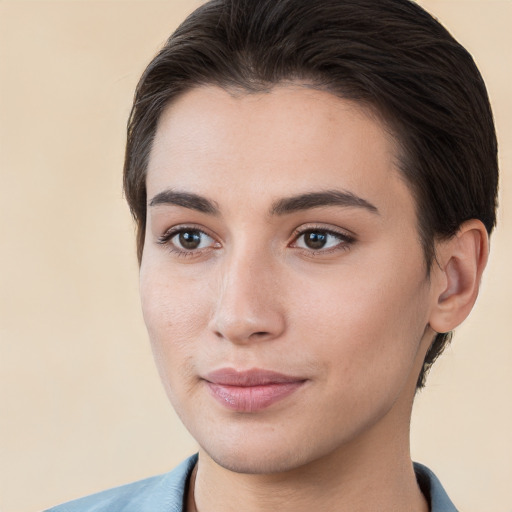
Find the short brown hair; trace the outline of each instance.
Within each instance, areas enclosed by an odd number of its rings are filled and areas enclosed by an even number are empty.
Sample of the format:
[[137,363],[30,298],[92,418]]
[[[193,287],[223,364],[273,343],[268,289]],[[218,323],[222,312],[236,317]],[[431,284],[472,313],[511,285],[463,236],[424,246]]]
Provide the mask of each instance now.
[[[400,145],[400,169],[416,201],[418,226],[428,273],[434,259],[435,240],[452,237],[464,221],[474,218],[482,220],[489,234],[495,225],[498,175],[497,144],[492,114],[484,82],[471,56],[442,25],[416,4],[408,0],[211,0],[194,11],[175,32],[145,70],[138,84],[129,121],[124,172],[124,190],[137,226],[137,245],[139,261],[142,255],[146,220],[146,170],[157,123],[165,107],[181,93],[199,85],[210,84],[252,92],[266,91],[281,81],[305,81],[342,97],[369,105],[382,115]],[[427,371],[449,341],[451,333],[438,333],[430,347],[418,380],[418,387],[423,387]]]

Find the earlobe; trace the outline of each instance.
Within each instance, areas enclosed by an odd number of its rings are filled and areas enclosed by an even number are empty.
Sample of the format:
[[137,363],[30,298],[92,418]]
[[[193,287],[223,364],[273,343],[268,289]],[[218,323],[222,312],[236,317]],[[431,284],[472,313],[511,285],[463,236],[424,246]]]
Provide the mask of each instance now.
[[436,248],[436,262],[432,270],[432,283],[435,303],[430,318],[430,326],[437,332],[448,332],[460,325],[469,314],[477,298],[482,274],[488,260],[489,246],[487,230],[481,221],[473,219],[462,224],[458,232],[448,240],[439,242]]

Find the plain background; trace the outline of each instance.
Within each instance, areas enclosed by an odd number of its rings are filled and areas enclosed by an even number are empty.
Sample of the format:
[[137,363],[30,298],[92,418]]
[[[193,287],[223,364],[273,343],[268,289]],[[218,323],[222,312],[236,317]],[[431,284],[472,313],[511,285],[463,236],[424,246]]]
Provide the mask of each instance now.
[[[32,512],[85,494],[169,470],[182,459],[195,451],[195,445],[168,405],[154,368],[139,308],[137,274],[132,223],[122,196],[121,177],[126,123],[134,87],[143,68],[182,19],[200,2],[192,0],[140,1],[0,1],[0,266],[0,511],[5,512]],[[457,505],[466,512],[512,512],[512,410],[512,345],[509,332],[511,311],[512,153],[512,29],[512,2],[505,0],[432,0],[423,2],[473,54],[488,84],[500,141],[501,179],[499,226],[492,240],[492,255],[477,306],[431,374],[425,391],[418,396],[412,423],[412,457],[432,467]]]

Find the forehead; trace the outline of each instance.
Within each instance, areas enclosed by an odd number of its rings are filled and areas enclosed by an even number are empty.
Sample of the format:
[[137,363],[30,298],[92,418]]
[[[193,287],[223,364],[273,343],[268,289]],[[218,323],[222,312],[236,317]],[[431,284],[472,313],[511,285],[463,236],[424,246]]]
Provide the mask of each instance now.
[[247,194],[252,203],[271,201],[281,196],[321,189],[343,189],[362,197],[378,199],[385,209],[389,198],[398,194],[410,203],[412,198],[397,169],[397,144],[384,123],[370,109],[327,92],[298,84],[287,84],[275,87],[268,92],[252,94],[229,91],[213,86],[197,87],[185,93],[166,108],[159,121],[148,167],[147,185],[149,198],[165,188],[179,188],[208,196],[217,195],[222,199],[229,199],[230,194]]

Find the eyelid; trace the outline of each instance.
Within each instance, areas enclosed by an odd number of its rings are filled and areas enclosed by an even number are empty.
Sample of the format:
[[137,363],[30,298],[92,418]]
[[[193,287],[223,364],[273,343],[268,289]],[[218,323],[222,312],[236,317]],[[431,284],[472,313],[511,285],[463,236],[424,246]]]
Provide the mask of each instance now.
[[208,236],[215,239],[215,235],[211,233],[208,229],[201,225],[193,223],[181,223],[172,226],[164,230],[162,234],[157,236],[157,240],[158,242],[167,240],[176,234],[188,230],[193,231],[197,231],[203,233]]
[[[156,242],[157,244],[167,246],[170,251],[179,255],[186,256],[191,256],[200,254],[203,252],[213,248],[215,249],[221,247],[217,237],[208,230],[201,226],[193,224],[179,224],[167,229],[163,234],[158,236]],[[195,231],[200,233],[211,239],[213,242],[210,246],[197,249],[192,249],[188,250],[174,245],[171,241],[175,236],[186,231]]]
[[[357,241],[354,233],[347,229],[319,224],[305,224],[293,230],[288,246],[302,251],[310,255],[323,254],[327,254],[342,250],[348,250],[353,243]],[[169,228],[161,235],[157,237],[156,243],[162,245],[167,246],[170,251],[182,256],[191,256],[198,255],[208,250],[221,248],[221,244],[218,240],[218,237],[202,226],[195,224],[179,224]],[[189,249],[181,248],[170,241],[175,237],[175,236],[186,231],[196,231],[211,239],[213,242],[206,247],[195,249]],[[334,237],[340,242],[331,247],[316,249],[298,246],[297,241],[306,233],[315,231],[324,233]]]
[[[354,233],[346,229],[318,224],[312,224],[310,225],[302,225],[294,230],[292,234],[292,241],[289,245],[293,248],[296,248],[303,251],[314,254],[326,254],[340,250],[348,250],[352,244],[356,242],[356,237]],[[308,232],[314,232],[316,231],[321,232],[338,238],[340,242],[333,247],[317,249],[313,249],[300,247],[297,247],[296,243],[299,238]]]

